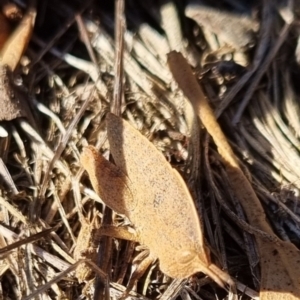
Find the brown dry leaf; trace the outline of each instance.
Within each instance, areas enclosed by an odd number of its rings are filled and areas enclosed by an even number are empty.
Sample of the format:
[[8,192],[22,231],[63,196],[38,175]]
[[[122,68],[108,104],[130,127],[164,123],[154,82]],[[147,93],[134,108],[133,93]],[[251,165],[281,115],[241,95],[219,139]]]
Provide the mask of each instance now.
[[10,70],[14,71],[30,39],[32,32],[35,20],[36,12],[34,9],[30,9],[24,17],[16,29],[11,35],[9,39],[7,40],[0,53],[1,64],[9,66]]
[[224,43],[230,46],[234,49],[239,49],[253,44],[254,36],[253,32],[258,30],[258,23],[253,20],[249,16],[236,14],[217,9],[201,4],[191,3],[187,5],[185,11],[185,15],[190,18],[194,20],[198,25],[205,28],[214,33],[218,35]]
[[9,121],[19,117],[28,116],[27,108],[28,104],[25,103],[23,98],[17,96],[11,84],[11,80],[12,76],[7,66],[0,65],[0,108],[1,106],[0,115],[0,121]]
[[91,181],[95,190],[107,205],[116,211],[125,215],[130,219],[136,230],[138,241],[149,248],[151,256],[159,258],[160,268],[164,273],[173,278],[187,278],[197,272],[202,272],[209,276],[222,287],[227,284],[234,288],[234,284],[229,275],[211,263],[208,250],[204,244],[203,236],[200,226],[199,218],[192,198],[183,180],[177,171],[171,167],[162,154],[139,132],[121,118],[109,113],[106,119],[110,149],[116,165],[111,164],[92,147],[85,148],[81,156],[81,163],[88,172]]
[[32,31],[35,18],[35,10],[29,10],[17,28],[6,42],[0,53],[0,107],[2,108],[0,111],[0,121],[4,120],[9,121],[19,117],[27,117],[32,120],[32,117],[28,105],[25,100],[23,95],[13,88],[12,83],[12,76],[11,72],[15,69],[24,51],[31,36]]
[[3,14],[0,11],[0,48],[1,50],[7,40],[10,34],[10,25],[9,23]]
[[233,191],[243,207],[248,219],[249,223],[253,226],[265,232],[268,236],[273,237],[273,241],[267,240],[266,237],[256,236],[257,245],[259,249],[261,272],[260,300],[293,300],[300,299],[300,252],[292,243],[279,240],[268,223],[262,206],[251,185],[239,166],[235,156],[225,136],[222,131],[206,98],[196,80],[189,65],[181,54],[177,52],[171,52],[168,58],[168,62],[172,73],[179,86],[187,97],[191,102],[200,119],[207,130],[213,138],[226,167],[228,177],[231,183]]

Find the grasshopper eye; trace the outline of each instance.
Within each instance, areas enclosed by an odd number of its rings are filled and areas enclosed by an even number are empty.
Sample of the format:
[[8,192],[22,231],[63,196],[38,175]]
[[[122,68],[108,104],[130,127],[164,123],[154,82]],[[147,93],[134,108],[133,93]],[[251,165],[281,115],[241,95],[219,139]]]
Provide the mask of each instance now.
[[195,259],[196,255],[197,254],[193,251],[187,250],[181,252],[178,258],[178,262],[181,264],[187,264],[191,262],[191,261]]

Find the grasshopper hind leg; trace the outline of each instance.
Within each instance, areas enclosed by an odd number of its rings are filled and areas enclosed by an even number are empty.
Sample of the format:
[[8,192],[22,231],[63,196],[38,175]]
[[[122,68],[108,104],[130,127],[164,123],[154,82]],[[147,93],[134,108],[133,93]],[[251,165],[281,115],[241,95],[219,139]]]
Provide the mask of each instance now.
[[137,255],[137,257],[133,261],[137,263],[136,268],[131,275],[125,291],[121,297],[122,300],[126,299],[130,292],[134,287],[138,280],[144,275],[146,271],[152,263],[153,264],[156,260],[156,258],[150,254],[148,249],[146,249]]

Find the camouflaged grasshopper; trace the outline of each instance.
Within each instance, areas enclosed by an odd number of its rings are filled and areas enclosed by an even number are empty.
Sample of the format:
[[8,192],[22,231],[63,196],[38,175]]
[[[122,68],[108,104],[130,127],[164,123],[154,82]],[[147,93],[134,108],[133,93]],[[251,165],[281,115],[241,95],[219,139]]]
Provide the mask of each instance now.
[[[198,215],[193,200],[185,183],[179,173],[168,163],[163,155],[156,149],[154,145],[128,123],[121,118],[109,113],[106,118],[108,138],[111,151],[115,164],[108,161],[92,146],[85,147],[81,156],[81,162],[88,173],[94,189],[108,206],[118,213],[126,215],[132,223],[135,230],[135,238],[128,238],[137,241],[149,249],[148,265],[155,259],[159,259],[159,265],[162,272],[171,277],[180,279],[187,278],[198,272],[202,272],[211,278],[223,288],[227,284],[234,287],[234,283],[230,276],[215,265],[211,263],[208,249],[205,245]],[[118,234],[120,228],[116,228],[109,235]],[[129,236],[127,231],[125,238]]]

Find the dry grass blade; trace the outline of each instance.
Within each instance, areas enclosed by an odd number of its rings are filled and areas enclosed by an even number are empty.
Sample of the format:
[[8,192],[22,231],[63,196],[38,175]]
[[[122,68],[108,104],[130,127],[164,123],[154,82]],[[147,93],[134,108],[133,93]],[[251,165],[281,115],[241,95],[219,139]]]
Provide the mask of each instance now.
[[8,252],[25,244],[31,243],[38,240],[43,237],[47,236],[50,233],[57,230],[60,226],[59,224],[58,226],[44,230],[36,234],[29,236],[29,237],[22,240],[9,245],[3,248],[0,248],[0,255],[2,255]]
[[64,150],[75,127],[78,123],[84,112],[89,104],[89,102],[92,98],[93,94],[96,90],[92,90],[90,95],[87,100],[86,100],[78,113],[63,136],[62,139],[57,148],[54,155],[49,163],[49,165],[41,187],[40,194],[40,198],[43,198],[45,194],[50,174],[56,162],[59,158]]
[[113,98],[111,105],[111,112],[119,116],[121,115],[121,110],[122,100],[124,96],[123,93],[123,82],[124,78],[123,77],[124,73],[123,69],[124,69],[123,63],[124,57],[124,33],[126,28],[126,24],[124,15],[124,11],[125,1],[123,0],[116,0],[116,10],[115,17],[116,15],[115,30],[115,44],[116,50],[114,68],[114,72],[115,76]]
[[88,260],[81,260],[76,263],[64,271],[63,271],[53,279],[49,281],[43,286],[34,291],[35,292],[28,296],[22,298],[22,300],[28,300],[32,299],[36,296],[47,290],[53,284],[57,282],[73,271],[77,268],[82,264],[86,264],[93,268],[95,272],[97,272],[98,275],[103,278],[105,283],[106,289],[106,293],[103,299],[108,300],[109,300],[109,296],[108,283],[106,276],[94,263]]
[[241,116],[244,111],[246,106],[250,100],[254,92],[254,91],[270,64],[272,62],[278,51],[286,39],[291,28],[291,24],[286,24],[282,30],[278,39],[272,50],[267,56],[262,67],[261,65],[259,69],[257,72],[255,77],[248,88],[247,92],[246,90],[246,95],[243,100],[238,111],[237,112],[233,120],[233,125],[237,124],[240,120]]
[[4,180],[8,186],[10,191],[11,191],[13,195],[17,195],[19,193],[9,172],[2,159],[1,157],[0,160],[0,172],[1,176]]

